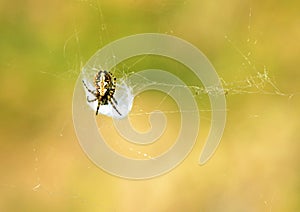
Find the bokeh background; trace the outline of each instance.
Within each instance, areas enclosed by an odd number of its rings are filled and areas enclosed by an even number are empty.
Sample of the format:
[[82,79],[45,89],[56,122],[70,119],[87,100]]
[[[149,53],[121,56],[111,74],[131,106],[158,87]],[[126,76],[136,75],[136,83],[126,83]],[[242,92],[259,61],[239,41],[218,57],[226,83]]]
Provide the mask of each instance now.
[[[91,0],[41,1],[33,0],[15,1],[1,0],[0,5],[0,150],[0,211],[300,211],[300,138],[299,133],[300,125],[298,119],[300,114],[299,81],[300,28],[299,1],[241,1],[151,0]],[[138,181],[122,179],[110,175],[95,166],[82,151],[76,137],[72,120],[72,96],[75,83],[82,67],[97,50],[108,43],[122,37],[143,32],[168,33],[182,38],[192,43],[205,53],[225,82],[227,90],[228,119],[222,142],[213,158],[203,166],[198,166],[197,161],[209,129],[209,113],[204,115],[197,144],[184,162],[168,174],[150,180]],[[146,93],[134,102],[140,108],[147,107],[151,110],[150,102],[164,98],[163,94],[151,95]],[[135,116],[138,130],[147,130],[146,116]],[[199,94],[198,101],[204,108],[210,105],[204,95]],[[101,116],[98,121],[104,126],[111,120]],[[175,103],[166,99],[168,111]],[[268,74],[267,79],[260,75],[265,69]],[[109,127],[104,133],[113,137]],[[137,64],[142,67],[147,60],[142,60]],[[161,145],[172,144],[168,138]],[[118,69],[119,78],[123,70],[121,65]],[[249,78],[257,81],[249,83]]]

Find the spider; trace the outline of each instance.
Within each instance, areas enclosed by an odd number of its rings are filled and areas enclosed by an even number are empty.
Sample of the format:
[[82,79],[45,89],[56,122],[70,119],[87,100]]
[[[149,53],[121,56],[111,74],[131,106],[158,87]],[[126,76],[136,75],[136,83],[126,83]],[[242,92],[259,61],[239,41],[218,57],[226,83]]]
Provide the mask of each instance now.
[[89,92],[95,96],[95,99],[90,100],[87,96],[87,101],[90,102],[98,101],[98,107],[97,105],[96,116],[98,113],[100,105],[108,105],[108,103],[110,103],[116,112],[121,116],[121,114],[116,107],[115,104],[118,104],[116,100],[113,96],[115,92],[116,82],[116,77],[113,76],[112,73],[104,70],[100,70],[95,76],[94,80],[95,90],[90,90],[87,86],[83,79],[82,81],[83,83],[88,92]]

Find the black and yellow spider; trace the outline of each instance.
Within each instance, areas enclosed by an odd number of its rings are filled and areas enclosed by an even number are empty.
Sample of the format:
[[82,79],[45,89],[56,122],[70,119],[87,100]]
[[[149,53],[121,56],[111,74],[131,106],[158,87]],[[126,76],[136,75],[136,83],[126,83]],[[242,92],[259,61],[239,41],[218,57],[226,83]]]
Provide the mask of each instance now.
[[83,83],[88,92],[89,92],[95,96],[95,99],[90,100],[87,96],[87,101],[89,102],[93,102],[97,100],[98,100],[98,104],[96,112],[96,116],[98,113],[100,105],[108,105],[108,103],[110,103],[116,112],[121,116],[121,114],[118,110],[115,105],[117,102],[113,95],[114,95],[116,86],[116,78],[111,74],[113,73],[104,70],[100,70],[95,76],[94,81],[95,90],[90,90],[87,86],[83,79],[82,81]]

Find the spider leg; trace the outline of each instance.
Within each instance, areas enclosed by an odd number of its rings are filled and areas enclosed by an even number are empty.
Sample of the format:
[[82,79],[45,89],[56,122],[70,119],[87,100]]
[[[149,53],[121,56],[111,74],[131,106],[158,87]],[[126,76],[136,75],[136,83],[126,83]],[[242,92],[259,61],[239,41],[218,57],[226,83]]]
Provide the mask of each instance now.
[[89,89],[83,79],[82,81],[85,87],[88,91],[89,92],[93,94],[94,95],[95,95],[95,91],[93,91]]
[[113,100],[116,105],[118,105],[118,104],[117,100],[113,97],[112,98]]
[[98,100],[97,110],[96,111],[96,115],[98,115],[99,108],[101,103],[102,102]]
[[89,102],[93,102],[97,100],[97,98],[90,100],[87,95],[87,101]]
[[113,102],[113,100],[112,102],[110,97],[108,100],[116,112],[121,116],[123,115],[118,111],[118,110]]

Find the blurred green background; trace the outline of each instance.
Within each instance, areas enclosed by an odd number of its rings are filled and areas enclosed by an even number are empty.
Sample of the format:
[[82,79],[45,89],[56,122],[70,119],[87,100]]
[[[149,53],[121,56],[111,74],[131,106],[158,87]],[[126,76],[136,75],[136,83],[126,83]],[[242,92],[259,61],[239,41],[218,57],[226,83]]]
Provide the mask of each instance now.
[[[299,105],[300,7],[299,1],[239,1],[155,0],[151,1],[141,0],[93,0],[39,1],[35,0],[15,1],[0,1],[0,106],[1,125],[0,132],[0,211],[300,211],[300,173],[299,158],[300,142]],[[95,166],[87,157],[79,146],[72,123],[72,97],[74,85],[82,67],[97,50],[108,43],[125,36],[145,32],[168,33],[189,41],[205,53],[228,86],[227,102],[228,106],[228,119],[222,142],[213,158],[203,166],[198,166],[197,161],[207,135],[209,119],[200,134],[195,147],[186,160],[179,166],[168,174],[150,180],[136,181],[121,179],[110,175]],[[257,73],[263,73],[264,68],[268,71],[270,80],[277,88],[261,78]],[[251,76],[257,80],[249,90],[247,80]],[[143,60],[138,64],[143,65]]]

